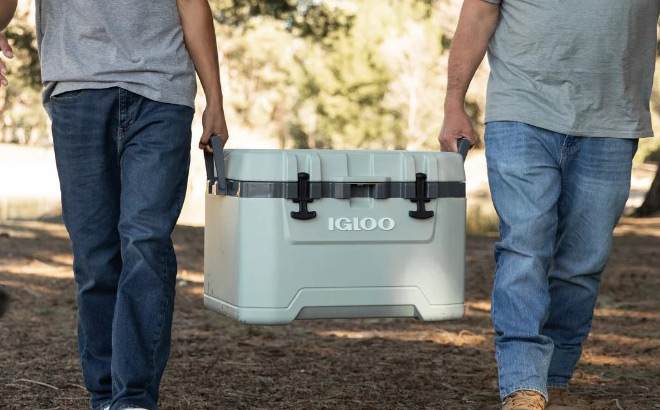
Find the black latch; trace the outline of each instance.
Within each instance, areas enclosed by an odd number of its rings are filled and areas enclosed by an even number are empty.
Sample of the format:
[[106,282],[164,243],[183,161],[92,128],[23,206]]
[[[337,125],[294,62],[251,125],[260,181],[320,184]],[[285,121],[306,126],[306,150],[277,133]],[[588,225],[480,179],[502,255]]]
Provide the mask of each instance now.
[[299,211],[291,211],[291,218],[302,220],[309,220],[316,217],[316,212],[307,210],[308,203],[314,202],[310,195],[310,177],[308,173],[302,172],[298,174],[298,185],[297,183],[298,194],[297,198],[293,198],[293,202],[299,204]]
[[417,204],[417,210],[409,212],[409,216],[416,219],[426,219],[430,218],[434,216],[434,212],[425,209],[425,204],[431,201],[430,200],[427,195],[427,187],[426,183],[427,179],[427,175],[423,173],[416,173],[415,190],[415,198],[410,201]]

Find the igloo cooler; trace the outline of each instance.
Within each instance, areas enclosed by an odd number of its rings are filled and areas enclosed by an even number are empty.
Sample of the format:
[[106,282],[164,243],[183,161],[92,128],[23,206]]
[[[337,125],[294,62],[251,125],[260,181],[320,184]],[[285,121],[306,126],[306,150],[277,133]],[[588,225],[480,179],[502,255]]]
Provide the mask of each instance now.
[[[245,323],[265,325],[287,324],[297,319],[412,317],[425,321],[456,320],[464,315],[465,223],[466,211],[464,157],[456,153],[388,151],[302,150],[223,150],[219,139],[213,137],[214,156],[207,156],[208,189],[206,197],[205,258],[205,307]],[[466,155],[470,143],[459,144]]]

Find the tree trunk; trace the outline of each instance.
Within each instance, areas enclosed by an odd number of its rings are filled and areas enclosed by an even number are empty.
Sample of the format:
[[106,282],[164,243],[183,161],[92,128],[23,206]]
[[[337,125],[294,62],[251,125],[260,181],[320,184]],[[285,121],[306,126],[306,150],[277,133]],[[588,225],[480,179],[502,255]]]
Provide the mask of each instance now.
[[0,290],[0,317],[2,317],[7,310],[9,305],[9,296],[1,287]]
[[653,182],[650,188],[642,205],[634,212],[633,217],[648,217],[660,212],[660,167],[659,167]]

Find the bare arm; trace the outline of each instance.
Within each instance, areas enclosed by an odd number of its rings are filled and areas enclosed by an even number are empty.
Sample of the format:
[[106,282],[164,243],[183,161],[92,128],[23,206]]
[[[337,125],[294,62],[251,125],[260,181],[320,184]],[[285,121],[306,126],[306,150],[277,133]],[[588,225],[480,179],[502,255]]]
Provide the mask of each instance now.
[[17,5],[17,0],[3,0],[0,4],[0,32],[6,29],[13,17],[15,13]]
[[212,14],[208,0],[176,0],[183,28],[186,47],[190,55],[203,87],[207,102],[207,106],[203,115],[203,134],[200,140],[200,149],[210,150],[208,143],[210,136],[215,133],[220,134],[225,142],[228,138],[228,132],[223,107],[223,98],[220,80],[217,46]]
[[[0,4],[0,32],[4,30],[12,20],[16,10],[17,4],[17,0],[3,0]],[[0,35],[0,50],[6,58],[13,58],[12,50],[5,36],[1,32]],[[8,86],[8,81],[4,75],[7,74],[7,68],[2,60],[2,56],[0,54],[0,86]]]
[[465,0],[461,12],[455,35],[452,42],[449,58],[448,79],[447,92],[444,105],[445,119],[439,138],[443,151],[455,152],[457,148],[457,140],[461,138],[468,138],[474,145],[475,139],[470,119],[464,108],[466,94],[471,81],[486,53],[491,38],[497,26],[499,15],[499,5],[480,0]]

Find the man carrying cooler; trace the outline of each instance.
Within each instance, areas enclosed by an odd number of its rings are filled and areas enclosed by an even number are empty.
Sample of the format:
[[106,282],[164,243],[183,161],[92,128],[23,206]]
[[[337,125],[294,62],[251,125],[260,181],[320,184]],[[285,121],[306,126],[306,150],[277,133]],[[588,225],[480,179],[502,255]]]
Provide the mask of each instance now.
[[[85,382],[93,410],[157,409],[160,383],[169,355],[177,266],[170,235],[178,219],[185,196],[190,157],[191,128],[196,90],[195,68],[199,76],[207,98],[200,148],[205,148],[212,133],[220,134],[225,141],[228,136],[223,110],[215,35],[211,11],[207,0],[119,0],[109,1],[71,0],[36,0],[38,39],[44,85],[44,104],[51,117],[55,154],[61,186],[64,221],[72,241],[79,316],[78,325],[79,352]],[[0,17],[15,7],[16,0],[0,2]],[[3,36],[0,41],[5,58],[12,55]]]
[[501,241],[495,247],[496,270],[492,304],[492,316],[497,335],[495,339],[501,397],[505,410],[544,410],[549,397],[549,409],[577,409],[564,394],[581,354],[581,346],[590,331],[601,276],[609,257],[613,230],[621,215],[629,194],[631,163],[639,138],[653,136],[649,107],[657,46],[656,34],[660,0],[577,0],[465,0],[450,54],[448,89],[445,104],[445,123],[439,139],[445,150],[455,151],[457,138],[466,137],[474,142],[471,123],[464,109],[465,92],[488,48],[491,74],[488,90],[485,139],[489,178],[493,201],[500,218]]

